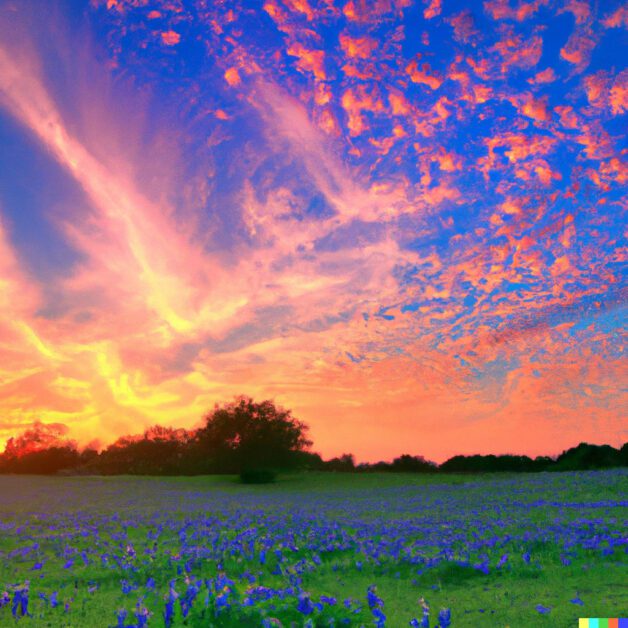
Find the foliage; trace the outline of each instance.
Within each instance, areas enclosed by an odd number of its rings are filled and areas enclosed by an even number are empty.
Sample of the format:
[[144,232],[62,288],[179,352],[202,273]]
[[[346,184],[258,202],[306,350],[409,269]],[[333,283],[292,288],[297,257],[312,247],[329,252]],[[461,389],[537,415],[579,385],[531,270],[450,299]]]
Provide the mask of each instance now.
[[212,460],[215,467],[223,472],[236,473],[259,469],[288,469],[296,467],[298,460],[297,455],[312,444],[306,437],[307,425],[292,416],[291,411],[276,406],[273,402],[268,400],[257,403],[249,397],[241,396],[232,402],[221,406],[216,405],[213,411],[205,417],[206,425],[196,433],[196,440],[200,447]]
[[49,474],[61,473],[65,474],[196,475],[214,473],[239,474],[244,483],[259,483],[274,480],[277,471],[295,470],[348,472],[455,473],[528,472],[584,470],[628,466],[628,443],[619,450],[608,445],[580,444],[563,452],[555,458],[514,455],[457,455],[438,465],[419,455],[404,454],[389,462],[363,463],[356,465],[354,456],[348,452],[324,462],[319,454],[308,451],[307,426],[293,417],[290,411],[275,406],[272,401],[254,402],[250,397],[240,396],[230,403],[219,406],[205,416],[205,425],[196,430],[175,429],[156,425],[141,434],[121,437],[101,452],[89,447],[80,452],[76,443],[66,437],[67,428],[60,424],[44,424],[37,422],[20,435],[10,439],[0,457],[0,473]]

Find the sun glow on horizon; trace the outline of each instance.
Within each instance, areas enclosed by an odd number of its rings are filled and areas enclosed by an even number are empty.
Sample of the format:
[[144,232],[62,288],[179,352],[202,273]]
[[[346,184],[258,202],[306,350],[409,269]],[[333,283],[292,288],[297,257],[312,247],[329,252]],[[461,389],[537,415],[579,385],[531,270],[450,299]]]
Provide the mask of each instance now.
[[268,0],[261,8],[245,2],[172,4],[169,0],[94,2],[84,7],[60,0],[48,16],[37,15],[25,4],[2,0],[0,10],[0,443],[36,421],[66,425],[72,439],[109,442],[155,424],[191,428],[215,405],[239,394],[277,401],[310,425],[314,448],[329,457],[351,451],[361,460],[379,460],[410,452],[438,461],[459,453],[553,454],[584,440],[618,445],[626,439],[625,284],[626,128],[628,73],[616,54],[628,25],[622,3],[556,0],[460,2]]

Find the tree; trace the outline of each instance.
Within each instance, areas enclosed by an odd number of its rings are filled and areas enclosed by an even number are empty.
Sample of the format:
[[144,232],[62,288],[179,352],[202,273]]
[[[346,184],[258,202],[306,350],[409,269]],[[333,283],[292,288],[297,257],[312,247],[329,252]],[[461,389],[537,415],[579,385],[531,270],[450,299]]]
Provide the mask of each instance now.
[[557,457],[556,463],[554,469],[559,471],[568,470],[583,470],[613,467],[622,465],[622,452],[608,445],[595,445],[582,442],[576,447],[571,448],[565,451]]
[[353,454],[348,454],[346,453],[341,456],[333,458],[326,462],[325,463],[325,469],[332,471],[346,472],[350,472],[355,470],[355,460]]
[[211,470],[224,473],[237,473],[248,476],[255,471],[272,471],[295,468],[302,459],[302,452],[312,444],[305,436],[308,428],[304,423],[292,416],[291,411],[275,406],[273,401],[267,400],[259,403],[247,396],[238,396],[233,402],[220,406],[216,405],[213,411],[205,416],[205,426],[197,431],[196,438],[199,449],[209,457]]
[[45,424],[37,420],[19,436],[10,438],[7,442],[3,453],[0,457],[0,473],[52,474],[68,468],[75,467],[80,463],[80,456],[75,442],[66,438],[68,427],[59,423]]

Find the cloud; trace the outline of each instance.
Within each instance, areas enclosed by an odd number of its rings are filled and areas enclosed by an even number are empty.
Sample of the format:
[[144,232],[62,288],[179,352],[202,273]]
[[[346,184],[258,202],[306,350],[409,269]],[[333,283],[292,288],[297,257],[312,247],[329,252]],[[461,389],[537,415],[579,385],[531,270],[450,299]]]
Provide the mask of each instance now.
[[[2,170],[0,240],[1,437],[37,420],[67,424],[71,435],[84,442],[141,430],[155,422],[191,427],[212,404],[239,393],[276,398],[312,425],[313,438],[326,455],[341,453],[349,436],[359,458],[397,456],[419,432],[423,454],[437,458],[481,447],[483,433],[495,434],[494,448],[513,449],[527,433],[527,452],[552,453],[557,441],[570,446],[578,431],[600,424],[610,440],[616,432],[620,403],[617,311],[622,294],[621,209],[627,176],[618,117],[626,111],[626,78],[601,57],[586,72],[597,46],[604,49],[622,17],[583,3],[489,2],[474,13],[427,1],[420,6],[422,34],[413,35],[414,13],[406,1],[326,3],[268,0],[262,10],[202,2],[175,11],[167,1],[156,0],[150,8],[122,0],[94,4],[79,21],[90,34],[71,47],[72,26],[61,27],[58,15],[46,21],[24,9],[0,12],[0,123],[17,148],[7,159],[46,192],[38,203]],[[53,233],[67,262],[63,272],[45,273],[28,258],[45,233]],[[566,42],[555,34],[568,17],[574,29]],[[35,215],[40,233],[28,228]]]

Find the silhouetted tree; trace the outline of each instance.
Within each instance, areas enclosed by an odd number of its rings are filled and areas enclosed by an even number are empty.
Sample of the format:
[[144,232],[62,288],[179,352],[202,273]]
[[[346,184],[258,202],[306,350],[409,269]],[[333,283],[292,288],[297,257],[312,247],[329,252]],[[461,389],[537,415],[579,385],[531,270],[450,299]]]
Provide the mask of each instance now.
[[523,472],[540,471],[546,468],[547,460],[551,462],[551,459],[538,459],[534,461],[527,456],[509,455],[503,455],[497,456],[492,455],[478,455],[466,456],[460,455],[452,457],[440,465],[440,470],[447,472]]
[[390,466],[392,471],[401,472],[433,472],[437,470],[437,466],[435,463],[428,461],[422,456],[414,456],[406,454],[396,458],[395,458]]
[[622,452],[608,445],[594,445],[586,443],[580,443],[578,446],[568,449],[558,456],[553,470],[584,470],[622,466]]
[[353,471],[355,470],[355,460],[353,455],[344,453],[342,456],[330,459],[330,460],[325,462],[325,469],[332,471],[338,471],[342,472]]
[[239,473],[297,468],[299,457],[312,443],[306,437],[307,425],[292,416],[291,411],[278,407],[270,400],[255,402],[251,397],[239,396],[234,401],[221,406],[216,405],[213,411],[205,416],[206,425],[197,431],[195,440],[198,449],[206,453],[212,469],[217,472],[228,473]]
[[3,453],[0,457],[0,472],[7,473],[42,474],[52,474],[64,469],[78,466],[80,458],[76,443],[66,438],[68,427],[62,424],[47,424],[37,421],[21,434],[8,440]]
[[97,457],[92,458],[86,465],[95,472],[106,474],[170,475],[183,473],[184,469],[184,461],[190,437],[186,430],[153,426],[140,435],[122,437],[108,447]]

